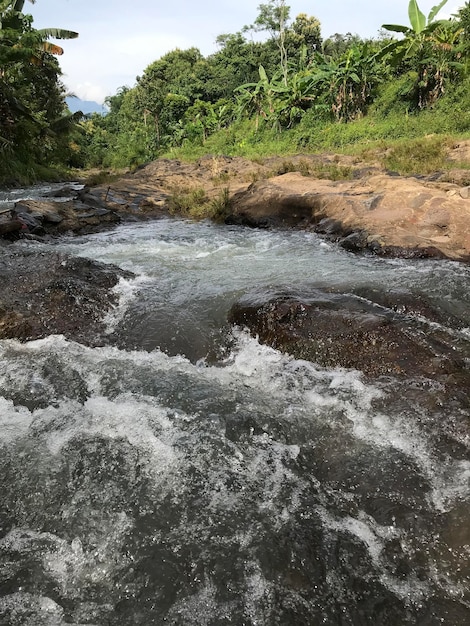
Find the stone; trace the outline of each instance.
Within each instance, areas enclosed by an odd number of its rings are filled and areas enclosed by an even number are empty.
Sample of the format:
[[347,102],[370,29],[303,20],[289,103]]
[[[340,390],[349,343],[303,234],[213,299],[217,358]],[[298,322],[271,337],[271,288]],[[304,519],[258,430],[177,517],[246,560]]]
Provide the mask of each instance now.
[[357,252],[362,251],[368,247],[367,234],[362,231],[357,231],[339,240],[339,245],[343,248],[349,251],[353,252]]
[[22,340],[30,340],[42,338],[52,334],[61,334],[70,339],[89,345],[102,345],[104,341],[104,330],[103,319],[107,311],[117,303],[117,297],[112,290],[122,276],[131,278],[132,274],[111,265],[106,265],[79,257],[70,257],[63,254],[16,250],[13,246],[2,250],[0,258],[0,339],[15,338]]
[[411,377],[422,376],[433,378],[462,374],[465,370],[465,360],[469,355],[457,355],[453,344],[434,328],[432,323],[439,315],[423,321],[421,314],[429,309],[429,305],[417,308],[416,298],[411,298],[409,305],[405,294],[400,294],[395,307],[393,294],[379,298],[379,304],[354,294],[346,294],[312,288],[312,290],[300,293],[285,291],[262,291],[249,293],[240,299],[232,308],[229,315],[229,322],[248,329],[260,341],[297,358],[311,361],[325,367],[357,368],[370,378],[385,376]]

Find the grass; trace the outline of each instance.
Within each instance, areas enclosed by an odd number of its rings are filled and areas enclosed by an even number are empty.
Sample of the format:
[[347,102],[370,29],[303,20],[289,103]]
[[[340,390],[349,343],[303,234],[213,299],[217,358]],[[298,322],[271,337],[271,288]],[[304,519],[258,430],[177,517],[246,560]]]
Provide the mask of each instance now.
[[[259,163],[269,156],[285,157],[286,164],[298,153],[329,153],[352,155],[359,158],[377,162],[385,168],[404,174],[428,174],[433,171],[454,168],[468,168],[469,164],[446,163],[446,153],[455,141],[470,139],[470,77],[467,77],[440,99],[433,108],[417,112],[410,111],[407,104],[397,96],[397,86],[387,86],[364,118],[347,123],[333,122],[319,116],[314,109],[307,111],[300,122],[293,128],[279,132],[261,124],[257,130],[254,120],[242,120],[208,137],[203,145],[186,144],[180,148],[172,149],[162,156],[189,161],[195,160],[209,154],[214,155],[214,182],[228,183],[227,176],[217,170],[217,156],[227,155],[243,157]],[[302,170],[297,164],[294,169],[306,175],[337,180],[351,177],[352,171],[343,165],[324,163],[314,167],[310,164]],[[286,165],[285,171],[289,171],[290,165]]]
[[85,185],[91,187],[101,185],[108,183],[113,182],[121,177],[123,172],[113,172],[106,170],[98,170],[100,171],[85,172],[85,176],[83,179],[83,172],[82,174],[82,178]]
[[271,173],[271,175],[282,175],[291,172],[299,172],[302,176],[322,179],[327,179],[335,181],[352,179],[353,175],[353,168],[349,166],[345,166],[335,162],[332,163],[307,161],[307,159],[301,159],[295,163],[293,160],[284,160],[282,164],[276,171]]
[[383,159],[383,163],[388,170],[395,171],[402,175],[427,174],[446,169],[448,167],[446,158],[449,150],[455,144],[452,140],[445,136],[433,136],[433,137],[411,140],[402,140],[388,150]]
[[209,197],[204,189],[200,187],[189,188],[174,189],[169,199],[169,210],[171,214],[186,217],[197,220],[210,219],[214,221],[223,222],[229,213],[230,207],[230,196],[229,189],[225,187],[214,197]]

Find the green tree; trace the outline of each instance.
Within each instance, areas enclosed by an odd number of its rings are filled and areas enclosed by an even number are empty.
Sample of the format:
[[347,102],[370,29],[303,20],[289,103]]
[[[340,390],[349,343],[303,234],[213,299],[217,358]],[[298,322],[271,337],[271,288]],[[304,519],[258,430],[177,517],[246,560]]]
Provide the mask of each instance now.
[[258,6],[259,13],[254,22],[251,26],[245,27],[245,29],[259,32],[268,31],[275,42],[279,50],[280,60],[280,65],[285,85],[287,84],[288,64],[288,59],[286,45],[286,33],[290,12],[290,7],[286,5],[285,0],[270,0],[266,3],[263,3]]
[[65,104],[65,90],[60,80],[60,67],[52,54],[63,52],[45,40],[48,35],[68,37],[78,35],[70,31],[61,31],[57,29],[35,30],[32,25],[32,16],[22,14],[24,0],[0,0],[0,149],[9,155],[9,159],[3,159],[0,168],[0,180],[15,177],[15,170],[32,175],[41,164],[49,164],[63,160],[67,144],[66,136],[78,117],[68,114]]
[[456,16],[460,27],[461,31],[462,46],[464,54],[468,57],[470,54],[470,2],[467,1],[465,5],[461,7]]
[[344,55],[350,49],[355,46],[361,45],[363,42],[359,35],[354,35],[349,32],[345,34],[336,33],[324,41],[322,45],[322,53],[327,57],[335,58],[337,59]]
[[295,19],[286,31],[286,36],[285,45],[287,52],[288,59],[298,64],[302,61],[302,51],[305,47],[306,55],[305,60],[307,64],[313,60],[315,53],[321,50],[322,45],[321,26],[320,22],[316,17],[301,13]]

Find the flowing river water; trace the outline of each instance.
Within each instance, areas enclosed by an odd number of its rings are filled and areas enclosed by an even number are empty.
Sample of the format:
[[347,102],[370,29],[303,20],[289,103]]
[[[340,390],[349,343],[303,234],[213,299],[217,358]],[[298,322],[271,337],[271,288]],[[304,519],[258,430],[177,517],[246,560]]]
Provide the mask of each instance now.
[[433,381],[387,379],[371,383],[359,371],[323,368],[263,346],[243,329],[231,328],[226,322],[230,306],[248,290],[270,287],[409,288],[465,322],[461,331],[446,329],[461,345],[470,343],[469,267],[449,262],[391,260],[353,255],[305,231],[262,231],[169,219],[149,223],[123,225],[109,232],[59,240],[50,244],[21,242],[14,245],[50,248],[118,265],[136,276],[119,284],[120,304],[107,318],[110,345],[91,349],[57,335],[23,344],[13,340],[0,341],[0,624],[38,626],[71,624],[116,625],[287,626],[432,625],[465,626],[470,621],[468,401],[425,404]]

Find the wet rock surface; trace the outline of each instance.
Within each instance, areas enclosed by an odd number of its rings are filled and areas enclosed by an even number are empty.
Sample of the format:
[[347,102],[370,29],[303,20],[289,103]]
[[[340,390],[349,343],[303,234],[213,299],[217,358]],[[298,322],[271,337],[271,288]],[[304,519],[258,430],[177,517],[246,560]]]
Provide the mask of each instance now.
[[341,367],[361,370],[368,377],[394,376],[411,378],[422,377],[444,380],[451,378],[470,380],[466,362],[470,356],[468,342],[462,339],[461,352],[456,348],[456,337],[450,337],[438,323],[443,320],[457,332],[465,325],[448,313],[436,311],[428,304],[410,294],[381,294],[364,291],[360,294],[336,293],[327,290],[313,289],[308,293],[266,291],[247,294],[234,305],[229,316],[230,323],[246,328],[262,342],[298,358],[312,361],[326,367]]
[[0,339],[17,338],[21,340],[32,340],[46,337],[51,334],[61,334],[70,339],[89,345],[100,345],[103,341],[104,326],[103,319],[105,315],[117,302],[117,296],[112,290],[121,277],[128,277],[132,275],[113,266],[107,266],[87,259],[71,257],[53,252],[42,252],[18,250],[11,246],[1,250],[0,261]]

